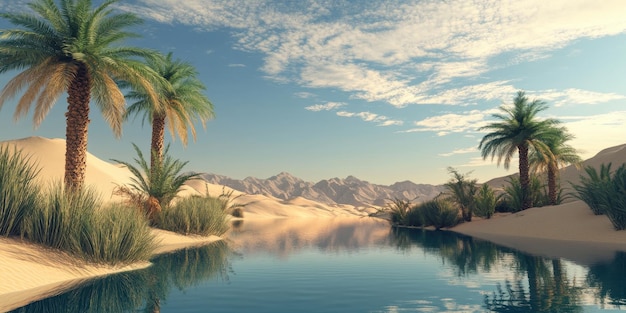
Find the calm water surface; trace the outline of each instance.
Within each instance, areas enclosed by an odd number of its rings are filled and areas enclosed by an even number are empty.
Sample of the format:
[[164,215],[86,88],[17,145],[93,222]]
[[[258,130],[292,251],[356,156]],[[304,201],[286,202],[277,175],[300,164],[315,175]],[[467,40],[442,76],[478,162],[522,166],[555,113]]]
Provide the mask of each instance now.
[[153,266],[144,270],[121,274],[90,282],[81,287],[58,296],[33,303],[14,312],[596,312],[626,309],[626,253],[616,253],[614,261],[585,266],[561,259],[550,259],[534,256],[454,233],[390,228],[387,224],[365,219],[286,219],[250,222],[246,221],[230,233],[228,241],[156,257]]

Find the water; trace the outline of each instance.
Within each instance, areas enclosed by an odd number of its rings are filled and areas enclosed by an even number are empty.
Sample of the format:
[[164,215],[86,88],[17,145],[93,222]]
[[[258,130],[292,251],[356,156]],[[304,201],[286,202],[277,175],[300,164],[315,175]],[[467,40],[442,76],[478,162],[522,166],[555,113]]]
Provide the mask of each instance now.
[[291,219],[252,222],[246,221],[230,234],[228,242],[219,242],[205,247],[185,250],[155,258],[153,266],[148,269],[116,275],[90,282],[81,287],[61,295],[36,302],[14,311],[19,312],[592,312],[626,309],[626,253],[616,253],[613,261],[585,266],[561,259],[550,259],[534,256],[454,233],[390,228],[387,224],[361,219],[335,220]]

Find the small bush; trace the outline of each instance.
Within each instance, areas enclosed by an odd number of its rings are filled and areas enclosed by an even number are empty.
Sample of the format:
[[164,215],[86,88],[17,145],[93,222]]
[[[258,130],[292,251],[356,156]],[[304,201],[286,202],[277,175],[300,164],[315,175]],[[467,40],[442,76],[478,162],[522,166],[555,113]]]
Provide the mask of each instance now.
[[[505,193],[503,196],[507,204],[512,210],[512,212],[519,212],[522,206],[524,196],[523,194],[519,177],[512,177],[508,180],[509,186],[504,186]],[[527,196],[531,197],[532,207],[540,207],[548,203],[549,203],[548,198],[542,191],[543,187],[540,179],[536,176],[532,175],[530,178],[529,193]]]
[[38,198],[39,190],[34,181],[39,171],[39,170],[29,163],[29,159],[22,155],[21,151],[11,149],[3,146],[0,150],[0,236],[22,235],[24,218],[29,215],[31,210],[38,205],[39,197]]
[[497,198],[494,192],[487,184],[483,184],[479,190],[475,197],[474,203],[475,207],[474,213],[480,217],[491,218],[495,210],[497,202]]
[[408,211],[405,216],[404,225],[409,226],[420,227],[425,226],[424,216],[422,210],[418,207],[420,206],[412,206]]
[[576,192],[575,197],[581,200],[587,204],[595,215],[600,215],[604,214],[603,206],[605,206],[602,199],[605,195],[604,192],[611,184],[611,177],[610,175],[611,163],[606,165],[602,163],[599,173],[594,167],[588,166],[585,169],[587,176],[580,176],[580,185],[572,185]]
[[458,209],[454,208],[451,203],[445,200],[436,199],[424,203],[419,206],[418,209],[421,210],[424,218],[425,225],[432,225],[438,230],[445,227],[451,227],[457,225],[459,221],[459,214]]
[[574,185],[574,188],[578,193],[577,197],[585,202],[592,210],[597,215],[602,214],[606,214],[616,230],[622,230],[626,229],[626,164],[622,164],[611,176],[610,171],[611,163],[607,165],[602,164],[599,174],[594,168],[590,167],[586,168],[587,177],[581,177],[581,185]]
[[390,216],[390,220],[393,225],[405,225],[406,216],[411,206],[410,201],[402,199],[394,198],[391,202],[387,204],[385,210],[389,212]]
[[167,208],[162,211],[161,216],[156,227],[184,234],[194,234],[206,236],[211,235],[221,235],[228,230],[228,225],[226,222],[226,214],[227,202],[222,199],[208,196],[203,197],[197,196],[193,196],[182,199],[172,206]]

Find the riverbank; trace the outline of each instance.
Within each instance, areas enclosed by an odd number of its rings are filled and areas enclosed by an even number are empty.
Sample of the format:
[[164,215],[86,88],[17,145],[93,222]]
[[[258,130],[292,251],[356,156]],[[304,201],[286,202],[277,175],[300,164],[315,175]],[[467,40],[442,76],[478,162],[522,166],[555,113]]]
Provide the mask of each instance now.
[[626,231],[615,231],[608,217],[601,215],[594,215],[587,205],[580,200],[559,205],[533,208],[512,214],[496,216],[491,219],[476,219],[471,222],[458,225],[449,230],[492,242],[501,245],[520,250],[527,253],[555,258],[565,258],[583,264],[591,264],[611,260],[614,256],[614,251],[626,251]]
[[[102,266],[86,263],[66,254],[38,245],[12,238],[0,238],[0,282],[0,313],[20,307],[32,302],[62,293],[78,285],[87,280],[120,272],[134,270],[150,266],[150,262],[145,262],[123,266]],[[222,239],[216,236],[203,237],[197,236],[184,236],[162,230],[152,229],[158,244],[155,254],[165,253],[184,248],[207,244]]]

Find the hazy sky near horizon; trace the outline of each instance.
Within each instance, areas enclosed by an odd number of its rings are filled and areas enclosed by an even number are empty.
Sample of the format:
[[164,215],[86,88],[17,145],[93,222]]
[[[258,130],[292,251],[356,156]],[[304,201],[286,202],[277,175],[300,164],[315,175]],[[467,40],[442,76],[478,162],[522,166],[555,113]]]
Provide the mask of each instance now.
[[[398,181],[441,184],[450,178],[446,168],[451,166],[482,181],[516,172],[516,159],[508,171],[481,157],[477,146],[484,133],[477,130],[490,121],[501,105],[510,104],[517,91],[524,89],[529,97],[546,101],[550,107],[540,115],[559,119],[577,137],[571,143],[585,159],[608,147],[626,143],[626,3],[622,0],[537,0],[511,1],[489,0],[376,1],[306,0],[298,1],[200,0],[121,0],[115,8],[135,13],[146,21],[134,30],[143,36],[126,43],[168,52],[195,65],[215,107],[216,118],[208,123],[206,131],[199,128],[197,140],[186,147],[166,134],[172,155],[189,162],[186,169],[219,174],[241,179],[248,176],[266,178],[284,171],[309,181],[352,175],[372,183],[389,184]],[[96,106],[92,108],[88,150],[103,160],[118,159],[133,160],[132,142],[148,151],[151,128],[139,118],[125,123],[122,137],[118,140],[102,119]],[[0,141],[31,136],[65,138],[66,99],[63,95],[38,129],[33,129],[32,114],[14,123],[15,98],[0,109]],[[0,0],[0,11],[25,10],[26,0]],[[0,86],[4,86],[16,73],[0,74]],[[0,19],[1,30],[11,25]]]

